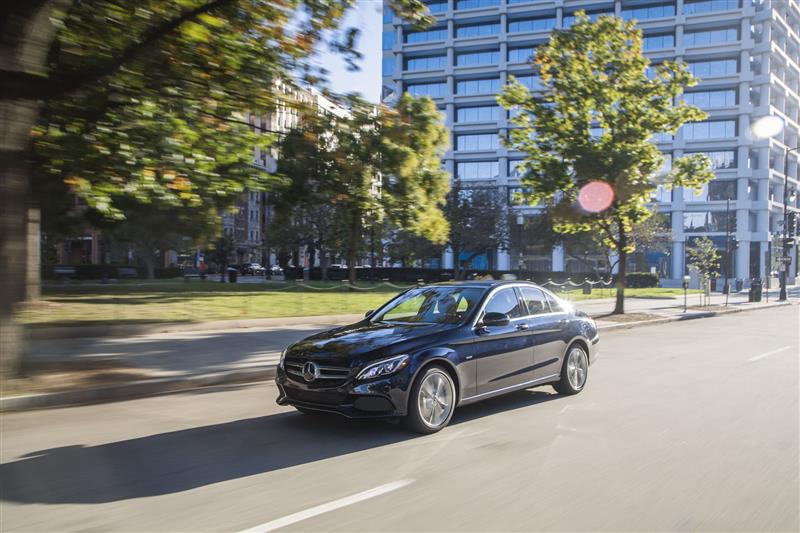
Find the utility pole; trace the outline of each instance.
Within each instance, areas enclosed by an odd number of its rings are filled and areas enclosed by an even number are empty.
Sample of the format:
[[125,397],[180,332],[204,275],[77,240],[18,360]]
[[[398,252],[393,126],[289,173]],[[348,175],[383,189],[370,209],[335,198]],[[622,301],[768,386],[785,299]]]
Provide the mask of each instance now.
[[783,202],[783,218],[782,241],[782,254],[780,268],[780,286],[779,301],[787,301],[787,281],[788,271],[791,260],[789,253],[789,240],[788,233],[789,229],[788,212],[789,190],[788,174],[789,158],[790,152],[800,150],[800,146],[790,149],[785,146],[785,153],[783,171],[784,175]]
[[725,295],[725,306],[728,306],[729,295],[730,289],[729,285],[730,269],[731,269],[730,260],[731,253],[730,246],[730,198],[726,198],[726,215],[725,219],[726,225],[726,247],[725,270],[725,280],[723,288]]

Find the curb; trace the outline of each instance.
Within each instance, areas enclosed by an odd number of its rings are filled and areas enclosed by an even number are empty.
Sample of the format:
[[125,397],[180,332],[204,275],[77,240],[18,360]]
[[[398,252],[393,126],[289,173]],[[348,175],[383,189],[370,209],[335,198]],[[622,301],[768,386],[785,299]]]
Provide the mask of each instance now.
[[673,322],[715,317],[729,314],[760,310],[791,305],[791,302],[787,302],[773,303],[761,305],[756,307],[734,308],[722,311],[703,311],[694,313],[690,315],[679,315],[650,320],[637,321],[633,322],[608,325],[602,326],[598,326],[598,331],[611,331],[629,329],[651,325],[656,325]]
[[0,398],[0,412],[24,411],[50,407],[63,407],[132,399],[188,390],[208,386],[247,382],[264,381],[275,377],[276,366],[245,369],[183,377],[140,380],[122,384],[93,389],[68,391],[5,397]]
[[113,324],[85,326],[25,327],[25,339],[30,340],[50,340],[76,338],[115,337],[165,333],[197,331],[211,331],[223,329],[237,329],[277,327],[299,325],[311,325],[328,326],[354,323],[363,318],[363,314],[350,314],[346,315],[327,315],[299,317],[283,317],[256,319],[235,320],[223,320],[206,322],[184,323],[180,322],[140,324]]
[[[194,389],[201,387],[236,383],[262,381],[275,378],[276,366],[270,366],[183,377],[150,379],[94,389],[69,391],[6,397],[0,397],[0,412],[24,411],[50,407],[63,407],[126,400]],[[735,308],[724,311],[700,312],[685,316],[681,315],[657,319],[624,323],[597,327],[601,331],[613,331],[680,321],[708,318],[729,314],[793,305],[790,302],[776,302],[755,307]]]

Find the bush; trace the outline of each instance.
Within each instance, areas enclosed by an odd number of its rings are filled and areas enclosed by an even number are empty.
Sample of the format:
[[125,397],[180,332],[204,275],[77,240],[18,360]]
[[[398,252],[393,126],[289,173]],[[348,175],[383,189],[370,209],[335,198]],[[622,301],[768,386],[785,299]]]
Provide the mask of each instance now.
[[654,288],[659,286],[659,278],[657,274],[648,272],[634,272],[626,275],[626,288]]

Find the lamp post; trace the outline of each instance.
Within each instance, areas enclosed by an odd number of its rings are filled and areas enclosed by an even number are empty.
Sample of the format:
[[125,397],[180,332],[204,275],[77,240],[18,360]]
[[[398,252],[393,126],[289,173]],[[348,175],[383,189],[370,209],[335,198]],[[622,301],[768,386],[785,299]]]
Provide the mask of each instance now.
[[[800,146],[789,148],[784,142],[784,164],[783,171],[784,177],[783,202],[782,251],[780,261],[780,286],[779,301],[787,301],[787,289],[786,291],[788,269],[791,259],[789,255],[788,218],[789,186],[788,177],[789,153],[800,150]],[[765,116],[752,125],[752,133],[757,138],[767,138],[775,136],[779,134],[783,131],[785,125],[782,118],[775,116]]]
[[686,274],[683,278],[684,300],[684,313],[687,312],[688,308],[688,289],[690,280],[690,276]]

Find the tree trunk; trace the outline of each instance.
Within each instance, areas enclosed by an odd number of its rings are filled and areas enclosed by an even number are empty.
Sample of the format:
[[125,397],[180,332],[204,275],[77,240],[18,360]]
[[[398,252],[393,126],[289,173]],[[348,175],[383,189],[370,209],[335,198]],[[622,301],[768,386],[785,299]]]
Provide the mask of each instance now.
[[[21,369],[22,341],[21,326],[15,322],[14,311],[17,303],[25,298],[28,244],[27,213],[29,198],[30,169],[29,162],[30,133],[38,117],[40,103],[32,100],[0,100],[0,381]],[[0,69],[12,72],[43,73],[46,57],[53,34],[53,26],[49,19],[53,5],[49,2],[31,0],[26,2],[11,2],[0,20],[0,31],[3,35],[0,45]]]
[[357,279],[356,264],[358,256],[358,246],[360,234],[360,212],[356,211],[352,216],[350,224],[350,229],[347,242],[347,252],[348,274],[349,283],[353,285],[355,284]]
[[618,248],[618,261],[617,286],[615,307],[612,314],[624,314],[624,295],[626,280],[627,256],[625,237],[620,237],[620,245]]
[[460,261],[459,263],[460,249],[451,246],[453,257],[453,279],[456,281],[460,279]]

